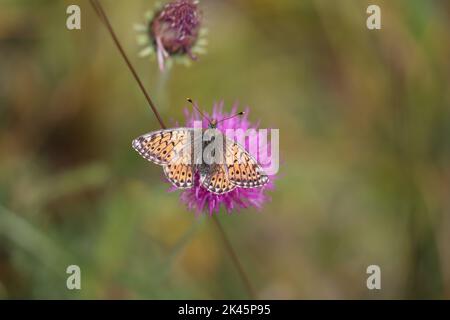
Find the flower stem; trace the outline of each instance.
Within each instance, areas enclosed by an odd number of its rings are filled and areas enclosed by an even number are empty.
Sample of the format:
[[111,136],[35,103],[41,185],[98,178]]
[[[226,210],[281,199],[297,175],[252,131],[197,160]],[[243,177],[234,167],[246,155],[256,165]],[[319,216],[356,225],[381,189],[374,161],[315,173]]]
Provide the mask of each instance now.
[[236,253],[231,244],[224,230],[222,225],[216,215],[213,215],[213,220],[218,229],[222,239],[225,245],[225,248],[230,256],[232,261],[235,266],[244,285],[248,295],[250,299],[255,299],[255,294],[249,278],[243,268]]
[[146,99],[162,128],[165,129],[166,127],[163,122],[160,115],[155,106],[152,100],[146,90],[136,71],[132,65],[126,54],[115,33],[111,25],[107,16],[98,0],[90,0],[91,4],[98,15],[100,19],[105,25],[111,35],[114,42],[134,77],[138,84]]
[[157,73],[157,80],[155,93],[154,98],[156,95],[156,100],[159,101],[159,108],[160,110],[164,110],[164,105],[169,105],[169,100],[167,86],[170,76],[171,70],[172,69],[167,66],[166,67],[162,73],[158,68]]
[[[157,109],[145,88],[142,82],[127,56],[115,33],[103,8],[98,0],[90,0],[91,4],[102,22],[108,30],[114,42],[138,84],[161,127],[165,129],[166,127]],[[219,231],[219,233],[225,245],[226,250],[230,256],[232,261],[235,266],[246,289],[250,298],[254,300],[255,295],[249,279],[244,270],[220,222],[214,214],[213,219]]]

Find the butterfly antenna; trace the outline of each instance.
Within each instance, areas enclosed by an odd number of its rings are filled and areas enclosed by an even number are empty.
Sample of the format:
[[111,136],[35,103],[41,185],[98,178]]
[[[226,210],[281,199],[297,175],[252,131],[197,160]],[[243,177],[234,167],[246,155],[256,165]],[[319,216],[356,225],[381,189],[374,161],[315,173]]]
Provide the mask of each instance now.
[[218,123],[231,119],[235,117],[240,116],[245,114],[246,113],[242,111],[238,113],[229,117],[222,119],[221,120],[216,123]]
[[210,124],[211,122],[211,120],[201,111],[200,110],[196,105],[191,98],[187,98],[187,100],[190,104],[191,102],[192,107],[199,112],[202,117],[206,119]]

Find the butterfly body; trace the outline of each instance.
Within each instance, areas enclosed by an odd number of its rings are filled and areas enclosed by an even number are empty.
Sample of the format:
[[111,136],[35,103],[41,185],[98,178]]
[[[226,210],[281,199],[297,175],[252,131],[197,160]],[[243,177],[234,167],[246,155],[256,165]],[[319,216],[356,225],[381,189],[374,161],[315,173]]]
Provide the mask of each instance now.
[[[212,120],[208,129],[178,128],[159,130],[145,134],[133,140],[132,146],[142,157],[156,164],[163,166],[163,170],[168,180],[176,187],[182,189],[194,187],[196,175],[200,177],[199,181],[202,186],[212,193],[220,195],[232,191],[237,187],[248,188],[260,187],[268,183],[268,177],[257,162],[241,145],[225,136],[217,128],[217,121]],[[203,151],[211,148],[211,153]]]

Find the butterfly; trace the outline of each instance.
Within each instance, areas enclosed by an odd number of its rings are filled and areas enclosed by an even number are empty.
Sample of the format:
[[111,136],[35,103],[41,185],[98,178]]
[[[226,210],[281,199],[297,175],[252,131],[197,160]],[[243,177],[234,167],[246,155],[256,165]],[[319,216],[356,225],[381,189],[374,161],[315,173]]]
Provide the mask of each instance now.
[[[196,176],[198,175],[200,184],[210,192],[218,195],[227,193],[237,188],[254,188],[264,186],[269,180],[267,175],[252,155],[241,145],[220,132],[217,128],[218,120],[210,120],[205,117],[209,122],[208,128],[213,131],[212,139],[205,138],[208,130],[201,130],[200,134],[194,131],[199,129],[183,127],[159,130],[145,134],[133,140],[132,146],[144,159],[162,166],[164,174],[173,185],[180,189],[186,189],[194,186]],[[203,151],[208,147],[214,151],[208,156]],[[201,145],[200,149],[196,151],[195,145]],[[230,120],[231,116],[220,121]],[[213,158],[220,161],[211,161]],[[244,114],[240,112],[235,116]]]

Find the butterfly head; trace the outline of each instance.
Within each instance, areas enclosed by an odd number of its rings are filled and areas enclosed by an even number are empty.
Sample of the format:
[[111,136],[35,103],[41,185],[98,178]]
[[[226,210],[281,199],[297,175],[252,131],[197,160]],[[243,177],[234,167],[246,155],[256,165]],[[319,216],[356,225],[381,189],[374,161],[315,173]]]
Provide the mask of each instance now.
[[217,128],[218,123],[222,122],[229,119],[234,118],[234,117],[244,115],[244,112],[240,112],[236,114],[229,117],[224,118],[219,120],[215,119],[210,119],[201,112],[192,100],[193,99],[187,98],[187,101],[192,104],[193,108],[197,110],[203,118],[205,118],[209,123],[208,127],[211,129],[213,129]]
[[210,121],[208,126],[210,129],[214,129],[217,128],[217,123],[219,122],[215,119],[211,119],[211,121]]

